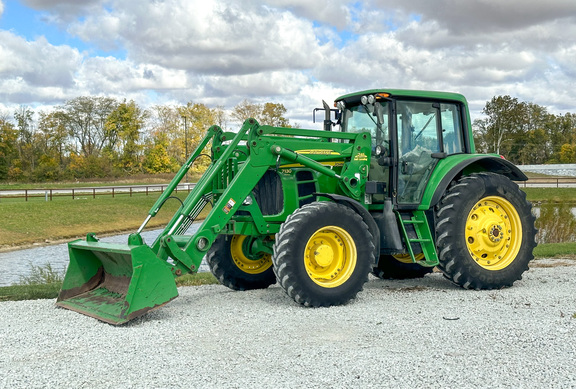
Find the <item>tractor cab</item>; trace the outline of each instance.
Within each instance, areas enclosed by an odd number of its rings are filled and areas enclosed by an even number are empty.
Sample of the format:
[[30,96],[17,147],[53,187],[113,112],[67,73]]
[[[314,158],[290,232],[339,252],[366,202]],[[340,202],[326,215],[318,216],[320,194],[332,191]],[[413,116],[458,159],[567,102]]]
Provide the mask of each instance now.
[[383,202],[384,197],[391,197],[399,204],[409,206],[419,204],[431,173],[439,160],[453,154],[471,152],[467,147],[463,104],[461,95],[447,93],[439,99],[437,94],[430,97],[403,96],[403,91],[395,91],[387,92],[372,90],[341,97],[335,101],[340,111],[340,131],[353,133],[370,132],[372,140],[372,153],[368,180],[382,183],[386,186],[385,195],[373,195],[373,203]]

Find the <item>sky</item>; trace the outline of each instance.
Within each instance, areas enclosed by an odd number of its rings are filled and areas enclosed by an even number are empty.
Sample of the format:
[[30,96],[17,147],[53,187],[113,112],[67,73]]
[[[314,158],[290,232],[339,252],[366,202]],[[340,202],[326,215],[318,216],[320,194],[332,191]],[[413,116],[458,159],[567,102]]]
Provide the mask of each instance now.
[[78,96],[106,96],[134,101],[144,107],[160,104],[204,103],[210,107],[222,106],[229,110],[245,99],[255,103],[284,103],[289,120],[309,127],[313,108],[320,107],[322,98],[330,103],[340,95],[365,89],[388,88],[438,90],[463,93],[469,101],[473,117],[479,117],[486,102],[497,95],[508,95],[544,106],[552,113],[576,112],[576,1],[572,0],[402,0],[374,0],[358,1],[336,0],[28,0],[0,0],[0,114],[11,114],[20,106],[46,111]]

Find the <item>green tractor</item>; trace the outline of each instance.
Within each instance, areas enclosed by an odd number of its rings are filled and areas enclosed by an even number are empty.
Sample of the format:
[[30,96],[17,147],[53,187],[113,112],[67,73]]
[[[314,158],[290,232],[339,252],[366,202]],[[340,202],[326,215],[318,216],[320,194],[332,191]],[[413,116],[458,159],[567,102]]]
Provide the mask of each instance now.
[[[143,224],[123,245],[100,242],[92,233],[84,240],[69,242],[70,264],[56,304],[113,324],[124,323],[174,299],[178,294],[174,278],[197,270],[204,256],[217,280],[233,290],[260,289],[278,283],[297,304],[314,307],[344,304],[360,293],[370,273],[380,278],[422,278],[436,266],[451,281],[467,289],[491,289],[511,286],[527,269],[535,244],[534,216],[524,194],[514,182],[528,179],[518,168],[498,155],[476,154],[467,103],[462,95],[453,93],[378,89],[345,95],[336,99],[334,110],[324,103],[324,122],[322,131],[259,125],[255,119],[246,120],[238,133],[226,132],[212,125],[205,137],[152,208]],[[149,247],[139,235],[164,204],[197,158],[211,158],[211,164],[163,231]],[[205,206],[211,210],[194,234],[186,233]]]

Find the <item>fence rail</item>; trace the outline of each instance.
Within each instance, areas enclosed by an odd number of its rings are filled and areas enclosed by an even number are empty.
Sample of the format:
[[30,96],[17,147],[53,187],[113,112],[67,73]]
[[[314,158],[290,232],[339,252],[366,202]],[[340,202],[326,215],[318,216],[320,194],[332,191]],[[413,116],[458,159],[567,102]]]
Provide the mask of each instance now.
[[[46,201],[51,201],[57,197],[68,197],[72,199],[88,196],[94,198],[98,196],[109,196],[141,194],[161,193],[167,188],[168,184],[158,184],[154,185],[113,186],[47,189],[20,189],[0,190],[0,202],[4,199],[14,199],[28,201],[31,199],[42,198]],[[561,177],[557,178],[534,178],[516,183],[522,188],[539,187],[544,188],[548,187],[561,188],[576,188],[576,177]],[[181,191],[185,191],[189,192],[196,185],[193,183],[186,183],[177,185],[175,192]]]
[[517,182],[518,186],[526,188],[531,187],[537,187],[544,188],[548,187],[561,188],[572,188],[576,187],[576,177],[544,177],[542,178],[532,178],[527,181],[523,181]]
[[[44,198],[45,201],[51,201],[57,197],[68,197],[72,199],[83,197],[110,196],[114,197],[118,195],[129,195],[130,197],[134,194],[143,194],[148,195],[154,193],[161,193],[167,188],[168,184],[158,184],[156,185],[111,186],[93,187],[59,188],[55,189],[20,189],[0,190],[0,202],[4,199],[21,199],[25,201],[37,198]],[[189,192],[196,185],[193,183],[179,184],[175,189],[175,193],[186,191]]]

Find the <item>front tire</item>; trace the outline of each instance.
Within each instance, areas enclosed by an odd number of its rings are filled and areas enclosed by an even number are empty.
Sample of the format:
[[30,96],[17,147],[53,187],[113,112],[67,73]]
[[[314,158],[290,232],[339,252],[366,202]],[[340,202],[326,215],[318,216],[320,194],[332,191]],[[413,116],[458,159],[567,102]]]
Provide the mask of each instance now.
[[344,205],[331,202],[315,202],[302,207],[289,216],[277,235],[273,259],[274,268],[278,281],[287,294],[297,302],[303,305],[312,307],[341,305],[354,298],[368,279],[368,275],[374,262],[374,248],[373,239],[368,227],[357,213]]
[[467,289],[494,289],[512,286],[514,282],[521,279],[533,257],[532,251],[536,245],[534,224],[535,218],[531,212],[531,205],[517,185],[504,176],[492,173],[479,173],[461,178],[447,191],[437,207],[437,246],[439,254],[439,268],[449,280]]
[[206,256],[206,259],[212,273],[219,281],[223,285],[235,290],[241,290],[264,289],[277,282],[276,280],[272,266],[271,254],[262,253],[251,253],[250,247],[253,245],[255,239],[261,238],[243,235],[220,235],[215,241]]

